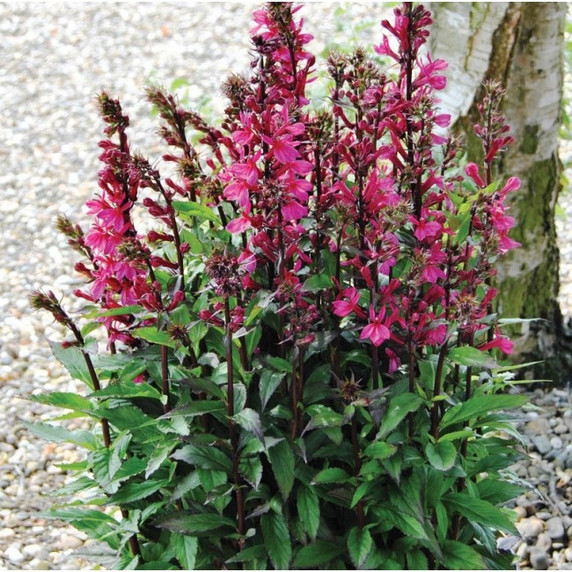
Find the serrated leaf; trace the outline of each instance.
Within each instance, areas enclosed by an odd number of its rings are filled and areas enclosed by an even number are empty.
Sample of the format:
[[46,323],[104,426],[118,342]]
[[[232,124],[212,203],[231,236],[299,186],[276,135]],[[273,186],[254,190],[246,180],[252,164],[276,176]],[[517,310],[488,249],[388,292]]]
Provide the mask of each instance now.
[[118,453],[118,451],[104,448],[93,452],[91,456],[94,476],[100,486],[109,494],[114,494],[119,489],[120,483],[113,480],[116,474],[121,467],[122,463]]
[[381,424],[377,437],[379,440],[383,439],[396,428],[407,415],[417,410],[424,401],[421,397],[412,393],[405,393],[397,396],[390,400]]
[[269,369],[264,369],[261,374],[259,386],[259,390],[262,412],[265,409],[268,402],[276,390],[280,385],[286,373],[282,372],[273,371]]
[[347,472],[340,468],[327,468],[318,472],[314,477],[313,482],[320,484],[332,483],[341,482],[346,482],[350,478]]
[[174,490],[171,497],[173,501],[181,498],[185,495],[190,491],[196,488],[201,485],[201,482],[197,471],[194,471],[178,480]]
[[339,542],[331,542],[319,539],[315,542],[302,547],[295,556],[293,566],[297,569],[318,569],[323,565],[337,557],[345,551],[345,547],[343,541]]
[[464,422],[472,418],[487,414],[493,411],[501,409],[506,409],[519,407],[524,404],[530,399],[526,396],[522,395],[498,394],[500,395],[479,395],[472,397],[466,401],[455,405],[446,411],[440,423],[440,429],[442,430],[452,425]]
[[449,352],[448,356],[450,360],[456,363],[470,367],[479,367],[493,369],[499,368],[499,365],[489,354],[471,346],[463,346],[454,348]]
[[169,482],[168,480],[150,480],[152,481],[134,482],[129,482],[121,486],[121,488],[114,494],[110,497],[106,503],[108,505],[118,505],[130,503],[147,497],[158,491],[162,487],[166,486]]
[[304,429],[303,434],[313,429],[319,428],[340,427],[344,424],[345,420],[343,415],[326,406],[320,404],[316,404],[307,408],[306,413],[310,416],[310,420]]
[[73,443],[89,450],[96,450],[98,446],[95,436],[90,432],[81,430],[77,431],[72,431],[62,427],[40,422],[37,423],[23,422],[26,428],[42,439],[51,442],[64,442]]
[[72,522],[77,521],[92,521],[108,523],[116,525],[117,521],[109,515],[101,511],[94,509],[70,507],[69,508],[55,509],[50,510],[47,514],[51,517],[60,519],[60,520]]
[[166,331],[160,330],[155,326],[145,326],[143,327],[137,328],[131,331],[131,333],[134,337],[139,338],[152,343],[173,348],[175,349],[176,343]]
[[347,542],[348,551],[353,563],[358,569],[362,567],[370,553],[373,546],[373,542],[371,534],[367,528],[361,529],[357,526],[354,526],[350,531]]
[[290,443],[284,439],[275,444],[267,450],[267,456],[270,462],[274,475],[283,497],[284,498],[288,497],[293,486],[294,480],[294,474],[295,462],[294,455]]
[[460,542],[451,540],[445,540],[442,545],[443,557],[443,561],[447,568],[451,570],[481,570],[486,568],[483,558],[475,549]]
[[329,275],[325,274],[313,274],[304,282],[303,286],[303,290],[310,292],[314,292],[330,288],[334,286],[332,279]]
[[[131,398],[142,397],[160,400],[161,398],[161,393],[154,387],[147,383],[135,383],[129,380],[129,381],[113,383],[102,389],[92,393],[91,396],[96,397],[118,397]],[[146,366],[142,368],[145,370]]]
[[244,408],[243,410],[233,416],[234,421],[244,429],[254,435],[264,444],[264,433],[263,433],[261,420],[259,414],[255,410],[248,408]]
[[511,534],[518,534],[516,527],[505,514],[489,502],[469,495],[465,492],[463,493],[449,493],[443,500],[444,504],[448,507],[449,511],[455,512],[466,518],[470,521],[474,521],[485,526],[491,527]]
[[215,383],[211,380],[207,379],[190,377],[186,377],[179,380],[179,382],[191,388],[192,393],[201,393],[203,392],[209,395],[220,399],[224,397],[224,393],[220,386]]
[[173,445],[169,443],[159,443],[155,448],[151,454],[147,465],[145,475],[145,479],[148,479],[152,474],[158,470],[165,460],[166,460],[173,449]]
[[176,557],[184,570],[194,570],[198,548],[198,538],[177,533],[172,533],[170,543],[174,548]]
[[435,444],[428,442],[425,447],[425,453],[431,465],[440,471],[445,471],[451,468],[455,463],[457,452],[456,447],[449,441],[440,441]]
[[377,441],[367,446],[364,451],[364,455],[378,460],[382,460],[386,459],[390,457],[397,451],[397,447],[394,445],[379,441]]
[[53,406],[72,410],[89,414],[93,407],[93,405],[89,399],[75,393],[67,392],[53,392],[46,394],[30,395],[28,399],[31,401]]
[[55,357],[68,371],[72,378],[77,379],[83,382],[93,390],[93,382],[88,368],[83,350],[77,346],[64,347],[62,343],[55,342],[48,340],[50,346]]
[[284,570],[289,568],[292,552],[290,536],[284,517],[280,514],[271,511],[262,515],[260,519],[264,541],[270,558],[275,568]]
[[318,496],[312,488],[303,485],[298,489],[297,496],[297,504],[298,516],[305,530],[310,538],[315,540],[320,522],[320,509]]
[[230,519],[215,513],[205,513],[193,514],[181,512],[161,517],[154,523],[158,526],[174,532],[191,536],[205,536],[214,535],[217,530],[217,534],[227,534],[236,528],[236,523]]
[[259,544],[244,549],[237,554],[226,560],[226,563],[248,562],[255,560],[266,560],[267,556],[267,551],[265,545]]
[[219,218],[211,208],[205,205],[202,205],[195,202],[187,201],[172,201],[172,205],[176,212],[184,218],[197,218],[199,222],[206,221],[210,221],[215,223],[219,226],[221,226],[221,222]]
[[110,317],[123,315],[128,314],[139,314],[147,311],[143,306],[139,305],[128,305],[103,311],[97,310],[92,311],[85,315],[85,318],[90,319],[95,318]]
[[188,417],[192,418],[198,416],[209,413],[222,412],[226,410],[224,404],[219,401],[201,400],[196,400],[188,404],[177,408],[176,408],[161,416],[161,419],[168,419],[176,417]]
[[195,445],[186,445],[173,453],[172,458],[178,460],[194,465],[199,468],[206,469],[220,470],[229,474],[232,472],[232,464],[231,460],[227,454],[221,450],[214,447]]

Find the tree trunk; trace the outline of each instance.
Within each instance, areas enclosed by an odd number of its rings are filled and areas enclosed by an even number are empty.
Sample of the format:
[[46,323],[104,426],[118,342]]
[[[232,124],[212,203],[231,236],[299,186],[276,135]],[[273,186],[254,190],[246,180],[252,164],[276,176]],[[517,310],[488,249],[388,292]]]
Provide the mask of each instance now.
[[435,21],[430,49],[433,56],[449,61],[448,84],[442,99],[442,109],[453,115],[454,129],[467,135],[469,160],[478,160],[481,145],[471,131],[477,117],[476,105],[483,79],[496,79],[504,85],[506,92],[503,107],[515,141],[498,166],[498,175],[519,176],[522,188],[513,195],[511,215],[515,216],[517,224],[510,235],[523,245],[502,259],[499,264],[498,284],[499,288],[498,310],[501,317],[541,318],[541,321],[526,324],[511,332],[516,345],[515,359],[520,360],[546,360],[527,375],[548,375],[556,381],[561,381],[567,353],[562,328],[562,318],[557,299],[559,287],[559,253],[556,241],[555,208],[560,186],[560,164],[558,156],[558,137],[562,101],[564,30],[567,7],[566,3],[440,3],[431,5]]

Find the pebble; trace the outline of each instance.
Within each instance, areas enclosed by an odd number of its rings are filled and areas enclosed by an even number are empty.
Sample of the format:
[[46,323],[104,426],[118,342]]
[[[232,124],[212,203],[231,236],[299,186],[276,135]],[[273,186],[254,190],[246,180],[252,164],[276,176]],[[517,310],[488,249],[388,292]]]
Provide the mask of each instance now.
[[533,548],[530,552],[529,559],[533,569],[538,570],[547,570],[550,564],[550,558],[547,552]]
[[549,452],[553,448],[550,439],[546,435],[542,435],[533,436],[531,440],[534,445],[539,453],[543,455]]
[[561,540],[566,537],[566,533],[565,528],[561,518],[557,517],[553,517],[546,521],[546,532],[549,537],[554,540]]
[[12,544],[8,546],[5,552],[5,556],[9,559],[8,560],[14,564],[21,564],[25,559],[25,558],[17,544]]
[[4,528],[0,529],[0,539],[6,539],[14,537],[16,533],[15,532],[12,528]]
[[530,544],[534,544],[539,536],[544,530],[545,526],[543,521],[535,516],[533,516],[528,518],[524,519],[517,523],[517,528],[522,537],[526,542]]

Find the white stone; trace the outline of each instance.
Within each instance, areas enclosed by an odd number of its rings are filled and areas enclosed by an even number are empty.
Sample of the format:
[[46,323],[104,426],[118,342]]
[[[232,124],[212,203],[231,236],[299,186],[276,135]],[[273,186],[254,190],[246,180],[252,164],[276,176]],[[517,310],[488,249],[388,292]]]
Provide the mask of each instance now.
[[5,552],[5,555],[8,560],[14,564],[20,564],[26,559],[20,550],[17,545],[11,544],[13,545],[9,545]]

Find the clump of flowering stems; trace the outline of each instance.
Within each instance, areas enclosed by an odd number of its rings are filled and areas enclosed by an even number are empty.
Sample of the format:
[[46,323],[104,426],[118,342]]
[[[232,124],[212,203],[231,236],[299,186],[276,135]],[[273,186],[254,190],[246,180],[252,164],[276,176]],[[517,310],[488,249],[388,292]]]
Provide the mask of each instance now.
[[[129,122],[119,103],[104,92],[97,97],[107,138],[101,142],[99,193],[86,204],[95,221],[87,233],[63,216],[57,225],[85,260],[75,266],[90,283],[76,294],[104,311],[98,318],[107,330],[110,352],[135,352],[154,343],[160,344],[161,386],[166,414],[179,404],[170,389],[172,367],[181,364],[208,377],[213,367],[207,356],[218,351],[215,341],[220,338],[224,348],[216,360],[226,364],[226,419],[240,547],[246,542],[248,482],[240,470],[241,430],[237,423],[235,385],[246,387],[245,401],[255,420],[263,414],[267,400],[279,396],[290,408],[276,422],[295,444],[309,428],[304,395],[307,376],[323,363],[340,407],[374,403],[386,389],[403,380],[411,394],[421,391],[430,402],[429,434],[437,442],[444,410],[441,397],[461,393],[466,401],[473,395],[473,367],[461,368],[448,360],[451,350],[467,347],[511,353],[513,344],[502,334],[493,314],[495,260],[518,244],[507,236],[515,221],[506,214],[506,196],[520,185],[513,176],[504,183],[493,179],[493,162],[512,140],[499,107],[503,92],[498,84],[486,82],[476,133],[483,143],[484,162],[459,168],[459,141],[442,135],[451,118],[440,111],[435,93],[445,87],[445,63],[421,52],[432,19],[424,6],[408,3],[395,10],[395,23],[381,22],[387,33],[374,51],[390,63],[385,73],[361,47],[350,54],[329,55],[330,108],[311,110],[305,86],[314,80],[315,59],[306,49],[311,39],[296,16],[300,7],[274,2],[255,12],[255,28],[251,31],[254,56],[248,76],[231,76],[223,86],[229,102],[221,126],[213,127],[156,86],[146,92],[163,123],[159,134],[172,150],[162,158],[175,167],[176,176],[164,178],[152,163],[130,149],[127,133]],[[349,432],[353,454],[353,476],[362,472],[362,428],[353,416]],[[37,294],[35,305],[48,309],[72,331],[81,346],[81,334],[52,297]],[[269,359],[280,365],[284,374],[276,395],[261,386],[269,380],[262,372]],[[143,207],[156,228],[143,234],[137,230],[132,212],[137,204]],[[432,386],[420,387],[420,364],[434,357],[435,373]],[[364,531],[371,516],[360,499],[354,507],[358,528]],[[411,444],[416,438],[415,415],[410,414],[407,433]],[[199,432],[217,423],[206,414]],[[154,383],[145,371],[136,379]],[[203,332],[193,338],[193,327]]]

